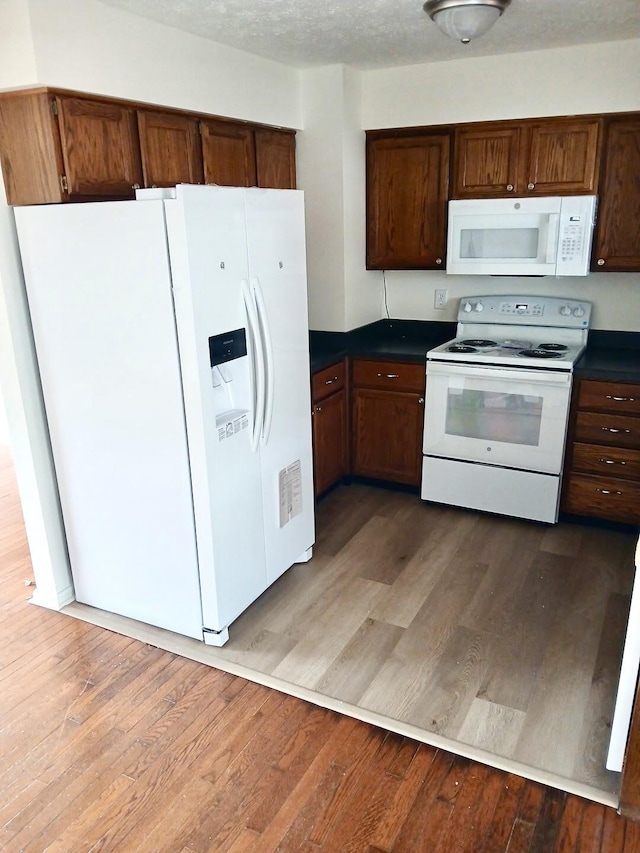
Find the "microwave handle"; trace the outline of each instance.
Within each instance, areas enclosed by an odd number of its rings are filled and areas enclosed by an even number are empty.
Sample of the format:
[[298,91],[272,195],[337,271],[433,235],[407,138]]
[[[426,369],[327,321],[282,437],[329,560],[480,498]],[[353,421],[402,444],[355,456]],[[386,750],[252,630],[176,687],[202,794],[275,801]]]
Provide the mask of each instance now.
[[556,213],[549,214],[548,225],[546,255],[546,264],[554,264],[556,260],[556,253],[557,249],[559,221],[560,215]]

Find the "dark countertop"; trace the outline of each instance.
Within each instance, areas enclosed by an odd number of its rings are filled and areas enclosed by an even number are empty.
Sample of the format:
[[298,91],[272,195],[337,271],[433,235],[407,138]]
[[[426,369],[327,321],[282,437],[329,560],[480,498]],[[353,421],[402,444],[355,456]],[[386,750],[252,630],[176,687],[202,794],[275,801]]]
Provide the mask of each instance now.
[[347,356],[365,357],[412,362],[424,362],[428,350],[454,337],[457,324],[450,322],[403,320],[380,320],[345,333],[310,331],[311,372],[314,373]]
[[[310,331],[311,372],[315,373],[347,356],[367,357],[411,362],[424,362],[427,350],[455,337],[456,323],[450,322],[406,320],[387,320],[378,321],[345,333]],[[575,366],[574,375],[583,378],[606,379],[613,381],[629,381],[640,382],[640,333],[592,330],[589,334],[589,342],[585,353]]]

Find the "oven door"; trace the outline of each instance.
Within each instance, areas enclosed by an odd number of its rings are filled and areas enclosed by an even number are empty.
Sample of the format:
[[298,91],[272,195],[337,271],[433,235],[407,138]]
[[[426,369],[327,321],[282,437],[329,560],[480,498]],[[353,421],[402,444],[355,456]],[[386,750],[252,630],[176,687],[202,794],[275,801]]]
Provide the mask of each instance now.
[[425,455],[559,475],[562,469],[570,397],[571,373],[548,370],[535,370],[506,367],[452,364],[429,361],[427,365],[427,382],[423,450]]

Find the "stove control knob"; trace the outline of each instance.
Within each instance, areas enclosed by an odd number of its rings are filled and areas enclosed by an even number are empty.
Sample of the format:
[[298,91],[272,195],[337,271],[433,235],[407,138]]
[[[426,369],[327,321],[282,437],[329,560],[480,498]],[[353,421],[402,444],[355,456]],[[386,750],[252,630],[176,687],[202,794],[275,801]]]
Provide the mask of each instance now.
[[466,302],[463,307],[463,309],[465,313],[469,313],[473,310],[473,306],[470,302]]
[[565,305],[560,308],[560,314],[564,316],[569,316],[573,313],[572,312],[570,305]]
[[477,302],[479,303],[476,303],[475,310],[477,312],[482,312],[483,310],[483,306],[481,302]]
[[585,315],[585,311],[583,307],[579,306],[575,308],[574,308],[572,314],[573,312],[573,316],[578,317],[582,317]]

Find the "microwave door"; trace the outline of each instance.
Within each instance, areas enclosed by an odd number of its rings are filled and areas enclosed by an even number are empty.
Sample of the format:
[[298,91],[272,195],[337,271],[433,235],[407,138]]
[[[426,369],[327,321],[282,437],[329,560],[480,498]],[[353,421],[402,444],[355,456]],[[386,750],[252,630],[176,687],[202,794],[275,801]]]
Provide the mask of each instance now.
[[554,275],[556,271],[556,257],[558,237],[559,217],[556,213],[460,214],[450,216],[447,273],[454,274],[531,275]]

